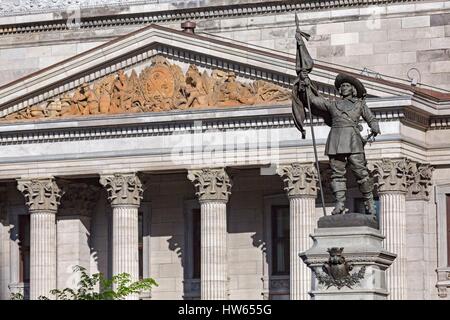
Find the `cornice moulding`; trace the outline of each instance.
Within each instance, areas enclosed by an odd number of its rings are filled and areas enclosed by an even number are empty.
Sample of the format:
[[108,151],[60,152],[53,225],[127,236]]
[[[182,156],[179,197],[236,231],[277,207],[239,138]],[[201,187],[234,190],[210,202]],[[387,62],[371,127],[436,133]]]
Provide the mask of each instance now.
[[[5,123],[0,125],[0,145],[7,145],[80,140],[103,139],[143,136],[155,136],[182,133],[201,133],[207,130],[226,131],[243,129],[288,128],[294,128],[290,105],[280,105],[278,106],[245,106],[241,107],[203,110],[198,109],[163,112],[154,112],[135,114],[125,114],[81,117],[70,119],[59,120],[55,119],[42,121],[21,121]],[[428,129],[429,117],[408,107],[398,107],[395,102],[383,108],[374,109],[374,113],[380,121],[400,121],[408,125],[424,131]],[[325,126],[321,119],[313,118],[314,126]]]
[[[207,5],[202,7],[178,8],[167,3],[159,3],[159,1],[146,1],[146,5],[138,5],[144,1],[129,1],[121,5],[118,0],[113,0],[112,8],[116,7],[115,15],[106,15],[93,9],[100,6],[81,7],[81,12],[85,13],[85,18],[79,22],[79,28],[85,29],[125,25],[139,25],[186,20],[217,19],[230,17],[292,12],[354,7],[366,7],[372,5],[385,5],[397,3],[417,3],[422,1],[406,0],[351,0],[347,1],[337,0],[326,1],[322,0],[313,0],[297,1],[293,0],[265,1],[254,1],[239,4]],[[16,10],[6,7],[8,3],[0,4],[0,26],[0,34],[10,34],[43,31],[64,30],[68,29],[67,19],[63,19],[63,13],[67,14],[67,6],[57,5],[66,0],[59,0],[56,6],[62,9],[41,8],[33,10],[24,5],[21,10]],[[15,17],[14,14],[24,14],[25,12],[31,14]],[[35,1],[28,0],[31,4]],[[35,22],[26,23],[31,20]],[[121,12],[120,7],[124,8]]]

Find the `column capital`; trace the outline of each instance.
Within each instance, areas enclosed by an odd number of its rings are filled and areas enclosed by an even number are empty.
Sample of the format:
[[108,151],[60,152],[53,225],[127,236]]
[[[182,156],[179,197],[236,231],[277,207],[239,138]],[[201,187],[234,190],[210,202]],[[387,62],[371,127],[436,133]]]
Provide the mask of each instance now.
[[58,187],[53,177],[49,178],[25,179],[21,179],[17,180],[18,184],[17,186],[18,190],[22,192],[24,196],[26,201],[26,205],[28,206],[30,211],[52,211],[56,212],[60,203],[60,200],[64,192]]
[[63,189],[65,195],[61,202],[58,214],[63,215],[72,215],[74,214],[89,217],[96,204],[99,197],[99,193],[100,187],[92,185],[86,183],[74,182],[75,183],[67,182],[63,182],[61,185],[62,191]]
[[277,174],[283,178],[284,186],[285,184],[284,190],[286,191],[289,198],[302,197],[316,197],[318,188],[317,186],[318,178],[317,170],[312,163],[293,163],[288,165],[280,165],[277,169]]
[[229,196],[232,184],[230,179],[224,168],[215,169],[207,168],[201,169],[189,170],[187,177],[194,185],[196,189],[196,194],[198,197],[200,202],[213,201],[217,201],[228,202]]
[[100,184],[106,188],[108,194],[108,198],[112,206],[140,206],[140,201],[143,197],[143,191],[142,184],[139,178],[136,173],[114,173],[116,174],[101,175],[100,180]]
[[428,164],[424,164],[420,163],[412,162],[409,169],[409,173],[407,181],[407,189],[406,200],[422,200],[429,201],[430,189],[432,185],[431,181],[433,173],[434,168]]
[[374,175],[377,180],[376,184],[379,193],[387,193],[391,192],[398,193],[407,193],[407,186],[408,172],[410,171],[411,161],[405,158],[399,159],[385,159],[373,163],[373,169]]

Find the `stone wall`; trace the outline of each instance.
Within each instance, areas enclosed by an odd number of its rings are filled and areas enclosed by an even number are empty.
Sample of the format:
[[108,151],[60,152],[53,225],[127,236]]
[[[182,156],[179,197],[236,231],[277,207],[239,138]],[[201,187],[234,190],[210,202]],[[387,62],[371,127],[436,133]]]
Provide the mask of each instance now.
[[[391,76],[407,79],[407,72],[415,67],[419,71],[421,82],[450,90],[450,5],[450,1],[440,1],[434,0],[360,7],[299,11],[299,17],[302,30],[310,33],[312,37],[308,44],[312,56],[316,59],[355,68],[364,69]],[[9,33],[2,36],[0,70],[0,84],[4,84],[20,77],[69,57],[119,36],[140,28],[146,24],[119,24],[110,26],[106,25],[98,28],[60,30],[33,32]],[[295,47],[294,35],[295,31],[294,11],[271,13],[255,9],[255,13],[235,16],[226,15],[212,19],[198,19],[197,33],[208,33],[242,42],[280,51],[294,53]],[[155,23],[178,29],[181,22],[167,19]],[[417,72],[413,70],[410,75],[417,77]],[[26,22],[26,15],[19,22]],[[210,5],[209,1],[200,5]]]
[[195,197],[192,185],[188,180],[186,175],[178,174],[171,174],[167,175],[153,175],[149,177],[149,181],[144,196],[145,200],[151,202],[151,224],[150,233],[151,237],[150,266],[150,275],[160,285],[152,290],[152,299],[182,299],[183,293],[183,270],[184,240],[185,226],[183,207],[183,202],[186,196]]
[[[261,250],[263,233],[263,195],[276,192],[283,193],[281,179],[277,176],[265,176],[253,175],[258,170],[250,170],[251,174],[239,172],[233,180],[232,194],[228,206],[228,261],[229,289],[230,299],[262,299],[263,281],[263,255]],[[186,229],[188,224],[185,211],[186,201],[196,200],[192,183],[188,181],[185,175],[179,174],[172,175],[152,175],[144,198],[151,203],[151,250],[150,257],[151,261],[150,274],[160,285],[152,290],[152,299],[182,299],[188,290],[183,285],[186,254],[190,254],[186,245]]]

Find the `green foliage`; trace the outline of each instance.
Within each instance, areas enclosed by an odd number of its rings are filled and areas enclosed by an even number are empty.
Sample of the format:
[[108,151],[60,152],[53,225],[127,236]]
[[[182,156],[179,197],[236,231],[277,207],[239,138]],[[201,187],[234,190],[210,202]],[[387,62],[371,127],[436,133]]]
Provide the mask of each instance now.
[[24,298],[23,294],[19,293],[11,293],[10,300],[24,300]]
[[[114,276],[110,279],[105,278],[102,273],[97,273],[90,276],[86,271],[86,269],[80,266],[74,266],[74,272],[80,272],[81,275],[77,290],[70,288],[61,289],[63,290],[54,289],[49,292],[54,296],[56,300],[120,300],[131,294],[138,294],[144,291],[150,290],[154,286],[158,286],[154,279],[150,278],[132,282],[130,274],[122,273]],[[23,296],[19,294],[15,294],[13,299],[13,295],[11,295],[11,299],[15,300],[23,300]],[[49,298],[41,295],[38,300],[49,300]],[[97,291],[97,287],[99,287],[100,291]]]

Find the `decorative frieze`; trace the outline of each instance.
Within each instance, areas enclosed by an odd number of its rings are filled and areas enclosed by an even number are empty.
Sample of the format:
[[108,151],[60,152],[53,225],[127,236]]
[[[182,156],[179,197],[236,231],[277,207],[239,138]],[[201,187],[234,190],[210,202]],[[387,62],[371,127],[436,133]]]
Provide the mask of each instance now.
[[206,72],[201,73],[195,65],[191,64],[185,74],[178,65],[172,64],[162,56],[154,56],[152,60],[152,65],[144,69],[139,75],[133,70],[129,76],[121,70],[98,80],[92,85],[84,83],[80,86],[70,95],[66,93],[58,97],[54,97],[40,104],[36,104],[14,113],[5,116],[3,120],[17,120],[47,118],[62,118],[103,114],[133,113],[146,112],[157,112],[181,109],[216,107],[230,107],[244,105],[273,104],[287,103],[290,99],[291,95],[288,90],[266,81],[258,80],[248,84],[237,81],[235,73],[221,70],[212,70],[211,75]]
[[285,186],[284,188],[287,193],[289,197],[299,197],[304,196],[317,197],[317,188],[318,177],[316,168],[310,163],[304,164],[298,163],[294,163],[290,165],[278,167],[277,172],[283,179]]
[[25,14],[47,12],[65,12],[68,10],[74,10],[75,8],[79,10],[89,8],[109,6],[113,7],[128,6],[134,4],[154,3],[158,3],[158,0],[145,0],[147,1],[139,0],[36,0],[8,0],[0,2],[0,15],[10,16],[9,15]]
[[28,206],[30,211],[52,211],[56,212],[60,203],[60,200],[63,194],[62,190],[58,186],[53,178],[47,178],[45,179],[38,179],[22,180],[18,180],[18,190],[22,192],[24,196],[26,201],[26,205]]
[[111,175],[102,175],[100,179],[100,184],[106,188],[108,194],[108,198],[112,206],[139,206],[140,201],[143,197],[143,191],[142,184],[138,176],[134,173],[118,173]]
[[100,188],[96,186],[85,183],[62,183],[61,187],[65,195],[61,202],[61,205],[59,209],[59,215],[75,215],[90,216],[92,211],[96,205],[99,198],[99,192]]
[[226,172],[224,168],[216,169],[208,169],[193,170],[189,170],[188,175],[188,179],[193,182],[196,189],[196,194],[198,197],[200,202],[215,201],[228,202],[229,194],[231,194],[231,180]]

